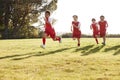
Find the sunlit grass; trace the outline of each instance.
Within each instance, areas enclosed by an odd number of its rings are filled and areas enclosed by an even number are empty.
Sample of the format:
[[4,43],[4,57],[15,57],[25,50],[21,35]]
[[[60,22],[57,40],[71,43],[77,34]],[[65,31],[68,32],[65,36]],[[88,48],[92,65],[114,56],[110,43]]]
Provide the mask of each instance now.
[[[119,80],[120,78],[120,39],[116,38],[115,39],[111,38],[107,38],[107,44],[108,45],[104,46],[102,44],[98,44],[98,46],[95,42],[94,39],[90,38],[82,38],[81,41],[81,47],[77,47],[77,41],[75,41],[71,39],[63,39],[62,44],[57,43],[59,42],[54,42],[50,39],[47,39],[47,44],[45,49],[40,48],[41,40],[42,39],[29,39],[11,40],[0,40],[0,80]],[[99,39],[101,43],[102,41],[103,40]]]

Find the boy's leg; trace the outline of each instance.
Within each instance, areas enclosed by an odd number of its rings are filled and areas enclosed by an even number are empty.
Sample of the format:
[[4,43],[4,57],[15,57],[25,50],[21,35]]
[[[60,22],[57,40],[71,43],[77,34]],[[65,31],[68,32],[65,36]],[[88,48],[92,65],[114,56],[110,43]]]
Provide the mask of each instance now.
[[50,37],[54,40],[52,41],[59,41],[59,43],[63,42],[61,41],[61,37],[56,36],[54,37]]
[[81,35],[81,31],[80,31],[77,37],[78,37],[78,46],[80,46],[80,41]]
[[55,30],[52,30],[50,34],[50,37],[55,41],[59,41],[61,44],[61,38],[57,36],[56,35]]
[[56,36],[55,40],[60,42],[61,44],[61,38],[57,36]]
[[99,39],[95,38],[97,44],[99,44],[98,41],[98,40]]
[[78,42],[78,46],[80,46],[80,38],[77,38]]
[[106,31],[104,31],[102,36],[103,38],[103,43],[101,44],[105,45],[106,43]]
[[42,40],[44,46],[46,42],[46,38],[44,36],[42,39]]
[[103,43],[101,43],[105,45],[106,43],[106,36],[103,36]]
[[45,33],[43,34],[42,43],[44,43],[40,46],[43,48],[45,48],[46,40],[47,34]]
[[46,39],[47,35],[45,32],[43,35],[42,42],[43,40],[43,45],[47,44],[46,43]]
[[97,44],[99,44],[97,37],[96,33],[95,35],[94,33],[94,37]]

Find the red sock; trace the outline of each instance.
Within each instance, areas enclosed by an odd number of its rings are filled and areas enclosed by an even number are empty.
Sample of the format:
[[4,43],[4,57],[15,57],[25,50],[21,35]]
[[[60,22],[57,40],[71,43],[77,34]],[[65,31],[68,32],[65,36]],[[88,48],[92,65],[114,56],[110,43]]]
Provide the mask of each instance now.
[[45,45],[46,41],[46,38],[42,38],[43,45]]
[[95,39],[97,44],[98,44],[98,39],[97,38]]

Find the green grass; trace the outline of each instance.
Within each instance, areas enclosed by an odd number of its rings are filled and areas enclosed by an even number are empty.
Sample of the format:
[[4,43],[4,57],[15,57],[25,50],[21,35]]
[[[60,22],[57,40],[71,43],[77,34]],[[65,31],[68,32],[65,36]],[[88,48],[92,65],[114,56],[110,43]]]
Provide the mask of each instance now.
[[[10,40],[0,40],[0,80],[120,80],[120,39],[118,38],[108,38],[107,40],[107,44],[108,45],[104,46],[100,44],[96,44],[94,39],[90,38],[82,38],[81,41],[81,47],[77,47],[77,41],[73,41],[72,39],[63,39],[62,44],[57,43],[59,42],[54,42],[50,39],[47,39],[47,44],[46,49],[40,49],[41,39],[30,39]],[[101,41],[102,43],[102,39],[98,39]]]

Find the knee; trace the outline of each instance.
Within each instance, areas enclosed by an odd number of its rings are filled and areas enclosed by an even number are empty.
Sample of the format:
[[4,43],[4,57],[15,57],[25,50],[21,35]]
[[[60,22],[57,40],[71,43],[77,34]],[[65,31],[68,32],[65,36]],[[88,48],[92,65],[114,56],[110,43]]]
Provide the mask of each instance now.
[[44,38],[48,35],[45,33],[41,36]]

